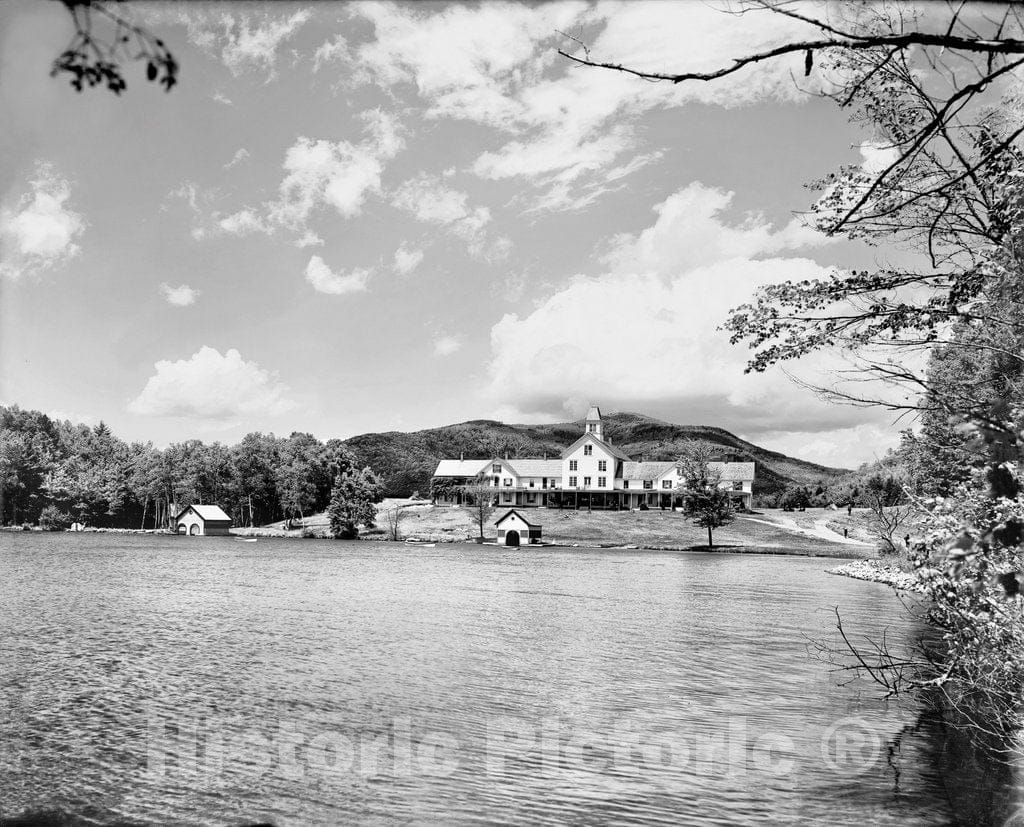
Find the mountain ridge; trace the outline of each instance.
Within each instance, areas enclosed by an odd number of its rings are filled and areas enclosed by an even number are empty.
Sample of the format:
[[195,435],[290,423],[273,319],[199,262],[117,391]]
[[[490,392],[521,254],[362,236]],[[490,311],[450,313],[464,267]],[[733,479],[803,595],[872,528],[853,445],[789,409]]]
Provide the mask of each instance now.
[[[508,452],[510,457],[528,457],[558,454],[583,434],[583,420],[531,425],[506,423],[489,419],[477,419],[411,432],[394,431],[359,434],[343,441],[360,463],[369,466],[382,476],[388,496],[407,496],[416,492],[426,496],[437,460],[465,455],[487,459]],[[676,460],[687,439],[703,439],[720,447],[720,459],[728,461],[753,461],[757,464],[755,496],[776,493],[791,484],[808,485],[824,484],[850,473],[849,469],[829,467],[760,447],[717,426],[676,424],[635,412],[621,412],[604,415],[605,433],[614,445],[635,459],[658,460]]]

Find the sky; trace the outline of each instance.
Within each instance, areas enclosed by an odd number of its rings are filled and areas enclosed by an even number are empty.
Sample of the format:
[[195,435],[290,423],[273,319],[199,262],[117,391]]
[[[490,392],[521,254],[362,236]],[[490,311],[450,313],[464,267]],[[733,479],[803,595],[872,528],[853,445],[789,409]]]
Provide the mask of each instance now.
[[835,268],[873,266],[881,252],[820,236],[799,218],[816,196],[804,186],[844,164],[871,164],[878,152],[871,137],[803,85],[802,60],[766,63],[712,84],[660,84],[575,64],[556,54],[569,33],[587,43],[594,58],[663,71],[716,68],[729,58],[801,32],[801,23],[775,15],[727,15],[709,3],[369,4],[128,4],[126,10],[165,41],[181,65],[180,82],[169,94],[144,80],[144,65],[125,65],[128,89],[120,98],[100,88],[78,93],[48,70],[72,34],[61,4],[15,0],[0,5],[0,205],[0,401],[91,424],[103,420],[122,438],[165,444],[189,438],[233,442],[249,431],[309,431],[324,439],[374,431],[413,430],[480,418],[527,424],[577,419],[594,402],[606,412],[635,411],[682,424],[720,426],[759,445],[823,464],[852,468],[884,454],[907,425],[884,411],[828,404],[786,374],[826,386],[843,356],[829,352],[759,374],[744,374],[749,352],[719,328],[729,312],[767,282],[827,276]]

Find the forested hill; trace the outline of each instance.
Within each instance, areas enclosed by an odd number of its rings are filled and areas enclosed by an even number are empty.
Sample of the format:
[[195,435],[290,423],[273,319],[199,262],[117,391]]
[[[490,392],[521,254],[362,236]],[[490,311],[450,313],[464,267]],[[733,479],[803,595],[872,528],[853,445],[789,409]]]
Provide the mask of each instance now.
[[[415,491],[426,494],[432,472],[440,458],[503,456],[507,450],[509,457],[530,457],[555,456],[583,434],[583,421],[537,425],[511,425],[489,420],[476,420],[409,433],[393,432],[363,434],[343,441],[360,462],[368,465],[384,477],[389,495],[406,495]],[[719,459],[730,461],[753,461],[757,463],[755,493],[762,495],[780,491],[792,483],[809,486],[826,483],[850,472],[804,461],[759,447],[717,427],[671,424],[635,412],[605,415],[605,434],[616,446],[635,459],[676,460],[686,440],[701,439],[722,447]]]

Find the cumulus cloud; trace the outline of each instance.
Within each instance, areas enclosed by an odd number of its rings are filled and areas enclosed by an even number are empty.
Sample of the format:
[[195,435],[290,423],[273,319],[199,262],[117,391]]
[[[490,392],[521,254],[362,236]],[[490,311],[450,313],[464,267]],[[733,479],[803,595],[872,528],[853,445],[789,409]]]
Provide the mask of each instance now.
[[[492,327],[489,396],[503,404],[515,404],[524,415],[545,411],[557,416],[568,399],[600,399],[621,409],[660,410],[677,421],[723,425],[752,432],[779,428],[780,421],[797,430],[825,430],[862,423],[864,414],[851,408],[827,405],[786,379],[780,370],[745,376],[746,350],[729,344],[728,334],[718,329],[731,309],[746,300],[757,286],[783,280],[827,277],[829,270],[808,259],[776,255],[817,240],[817,236],[791,225],[776,228],[757,216],[731,223],[721,216],[732,195],[697,184],[682,189],[656,208],[657,220],[640,234],[619,236],[604,256],[608,269],[598,276],[578,276],[527,313],[509,313]],[[800,365],[799,375],[811,381],[829,385],[827,370],[838,363],[825,355]]]
[[463,344],[462,338],[454,335],[440,334],[434,339],[433,348],[435,355],[445,357],[453,354],[459,350]]
[[309,9],[301,9],[289,14],[282,14],[276,11],[258,13],[247,11],[239,13],[215,11],[201,8],[185,8],[179,18],[185,23],[189,41],[210,54],[218,57],[235,77],[249,72],[262,71],[270,78],[276,76],[276,64],[280,47],[295,35],[311,16]]
[[250,153],[244,148],[239,148],[228,163],[224,165],[224,169],[230,169],[245,161],[250,157]]
[[284,414],[296,406],[289,398],[287,388],[279,382],[275,375],[251,361],[245,361],[237,349],[230,349],[223,355],[215,348],[203,346],[189,358],[176,361],[162,360],[155,363],[155,371],[139,395],[128,403],[128,411],[139,415],[195,418],[209,420],[220,420]]
[[3,207],[0,211],[0,275],[14,280],[52,268],[68,261],[80,252],[78,241],[85,229],[84,217],[70,207],[71,185],[67,180],[58,175],[50,164],[37,161],[34,176],[29,183],[30,191],[20,196],[12,205]]
[[882,458],[890,448],[896,449],[900,442],[899,432],[889,423],[864,423],[853,427],[824,431],[791,431],[787,432],[769,431],[755,436],[756,443],[764,448],[832,467],[856,469],[862,463]]
[[[322,239],[307,225],[317,213],[329,209],[346,218],[358,216],[369,196],[381,193],[381,176],[387,162],[403,149],[405,141],[401,125],[393,116],[379,109],[361,113],[366,139],[358,143],[300,137],[286,150],[282,167],[285,174],[279,185],[276,196],[255,207],[249,205],[229,212],[220,206],[225,201],[224,192],[187,181],[169,194],[188,203],[193,216],[192,237],[197,240],[228,235],[272,234],[282,229],[296,234],[295,245],[301,247],[323,244]],[[224,168],[231,168],[249,158],[248,150],[240,149]]]
[[443,227],[454,235],[466,241],[469,252],[475,257],[490,260],[499,260],[507,256],[512,244],[506,237],[488,238],[485,228],[491,221],[490,209],[482,206],[473,207],[468,204],[468,194],[446,186],[439,177],[422,174],[417,177],[406,181],[391,194],[391,201],[394,206],[412,213],[419,221]]
[[396,250],[394,255],[393,266],[394,270],[401,275],[408,275],[414,271],[422,261],[424,257],[424,253],[422,249],[411,249],[407,248],[403,245]]
[[586,31],[593,58],[656,71],[706,70],[720,67],[728,57],[765,48],[812,31],[805,23],[772,13],[723,16],[724,5],[630,1],[597,4],[563,3],[528,6],[496,3],[450,7],[431,13],[414,6],[367,4],[353,10],[374,25],[375,39],[356,48],[330,41],[320,48],[319,59],[340,62],[351,76],[386,87],[408,87],[428,103],[427,117],[469,120],[508,132],[508,142],[479,156],[472,169],[481,177],[492,179],[519,178],[539,188],[533,209],[578,209],[602,196],[601,179],[613,168],[627,175],[639,168],[622,159],[636,154],[641,140],[633,125],[645,111],[696,102],[735,107],[773,98],[791,100],[802,97],[791,77],[801,56],[767,62],[709,84],[649,84],[623,74],[581,67],[555,55],[555,46],[576,47],[558,31]]
[[781,228],[776,228],[759,215],[750,214],[737,224],[726,223],[721,215],[732,205],[733,193],[694,182],[679,190],[654,208],[657,218],[655,223],[636,235],[622,234],[613,238],[603,258],[615,270],[667,272],[681,262],[690,268],[731,258],[752,258],[831,243],[831,239],[798,219],[793,219]]
[[200,291],[187,285],[181,285],[177,287],[172,287],[166,283],[161,283],[159,288],[162,295],[167,302],[172,305],[182,307],[192,305],[200,295]]
[[250,208],[246,208],[216,220],[216,226],[225,233],[239,236],[257,233],[265,233],[269,231],[268,225],[258,213]]
[[365,292],[372,272],[366,269],[356,269],[344,274],[333,272],[320,256],[313,255],[308,263],[305,272],[306,281],[312,285],[317,292],[333,295],[343,295],[359,292]]

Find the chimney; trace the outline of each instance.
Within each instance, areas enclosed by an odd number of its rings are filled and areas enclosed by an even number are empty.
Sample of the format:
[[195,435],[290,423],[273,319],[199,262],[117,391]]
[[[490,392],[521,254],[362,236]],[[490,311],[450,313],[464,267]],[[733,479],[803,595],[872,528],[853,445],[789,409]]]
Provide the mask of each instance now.
[[504,459],[507,461],[509,458],[509,452],[506,450],[504,454]]
[[464,461],[464,452],[460,452],[460,461]]

